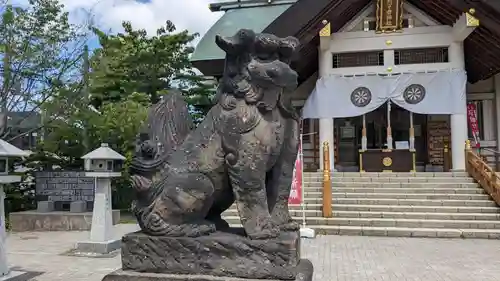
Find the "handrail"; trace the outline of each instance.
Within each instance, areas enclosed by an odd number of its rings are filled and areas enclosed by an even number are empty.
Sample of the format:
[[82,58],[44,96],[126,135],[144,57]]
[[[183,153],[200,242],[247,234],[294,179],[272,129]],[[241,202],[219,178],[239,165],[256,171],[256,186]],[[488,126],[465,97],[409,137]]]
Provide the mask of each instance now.
[[329,144],[326,140],[323,144],[323,203],[322,209],[323,217],[329,218],[332,217],[332,206],[331,208],[332,198],[331,178],[330,161]]
[[500,204],[500,182],[499,175],[478,155],[471,149],[470,143],[467,139],[465,151],[466,155],[466,170],[494,200],[498,206]]
[[500,151],[495,150],[491,148],[485,147],[484,148],[480,148],[480,150],[489,151],[495,154],[495,155],[499,154],[500,156]]
[[[500,155],[500,151],[498,151],[492,148],[485,147],[481,147],[477,150],[479,150],[479,156],[487,163],[491,164],[489,160],[488,162],[488,157],[489,157],[493,156],[495,160],[493,160],[494,165],[493,166],[496,171],[499,171],[500,167],[500,161],[499,163]],[[491,154],[492,155],[487,155],[482,152],[490,152]]]

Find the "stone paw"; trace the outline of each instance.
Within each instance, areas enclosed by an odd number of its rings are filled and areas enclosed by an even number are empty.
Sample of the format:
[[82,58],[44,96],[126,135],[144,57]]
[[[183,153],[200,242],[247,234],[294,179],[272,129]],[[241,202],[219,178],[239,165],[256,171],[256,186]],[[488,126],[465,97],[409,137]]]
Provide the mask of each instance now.
[[274,238],[278,237],[280,233],[280,228],[271,223],[269,223],[259,231],[255,231],[250,233],[248,233],[249,238],[253,240],[260,240]]
[[186,234],[186,236],[191,237],[197,237],[207,235],[212,233],[216,231],[216,227],[215,224],[208,222],[203,222],[199,224],[192,224],[191,227],[190,231]]
[[300,224],[294,221],[289,221],[289,222],[279,225],[280,230],[285,231],[298,231],[300,228]]

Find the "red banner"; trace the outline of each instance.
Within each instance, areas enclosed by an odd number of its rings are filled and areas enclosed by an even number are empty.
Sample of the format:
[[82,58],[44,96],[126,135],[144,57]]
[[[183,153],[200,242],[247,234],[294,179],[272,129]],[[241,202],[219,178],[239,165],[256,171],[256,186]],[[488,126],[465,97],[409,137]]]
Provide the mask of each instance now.
[[477,147],[479,147],[479,127],[478,123],[477,114],[476,104],[472,103],[468,103],[467,106],[467,115],[469,126],[471,129],[472,134]]
[[293,177],[289,199],[289,204],[300,204],[302,201],[302,167],[301,158],[300,156],[302,152],[300,146],[299,148],[299,152],[296,159],[293,172]]

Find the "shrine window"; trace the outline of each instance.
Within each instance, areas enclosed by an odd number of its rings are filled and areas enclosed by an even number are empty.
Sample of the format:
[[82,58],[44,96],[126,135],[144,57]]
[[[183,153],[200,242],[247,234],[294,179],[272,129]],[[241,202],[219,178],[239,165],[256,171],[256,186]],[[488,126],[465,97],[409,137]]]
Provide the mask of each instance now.
[[370,51],[368,52],[364,52],[342,53],[333,53],[333,68],[359,67],[368,66],[384,66],[384,51]]
[[448,47],[442,47],[438,48],[431,48],[409,49],[399,49],[394,51],[394,61],[396,65],[413,64],[441,63],[445,63],[449,62]]

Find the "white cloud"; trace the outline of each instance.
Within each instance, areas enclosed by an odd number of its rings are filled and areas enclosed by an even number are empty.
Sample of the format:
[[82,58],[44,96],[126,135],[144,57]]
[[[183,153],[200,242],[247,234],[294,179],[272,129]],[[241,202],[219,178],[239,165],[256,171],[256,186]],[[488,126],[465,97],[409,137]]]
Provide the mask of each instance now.
[[[87,11],[91,11],[95,16],[94,20],[99,27],[105,31],[118,32],[122,30],[121,25],[122,21],[130,21],[135,28],[143,28],[147,30],[149,34],[155,34],[157,28],[163,25],[168,20],[172,21],[176,26],[178,31],[187,29],[191,32],[197,32],[202,36],[220,17],[223,13],[214,13],[209,10],[208,4],[214,0],[150,0],[146,3],[142,3],[134,0],[60,0],[65,6],[66,10],[70,13],[70,17],[73,22],[87,21],[88,17]],[[21,2],[24,0],[19,0],[15,2]]]

